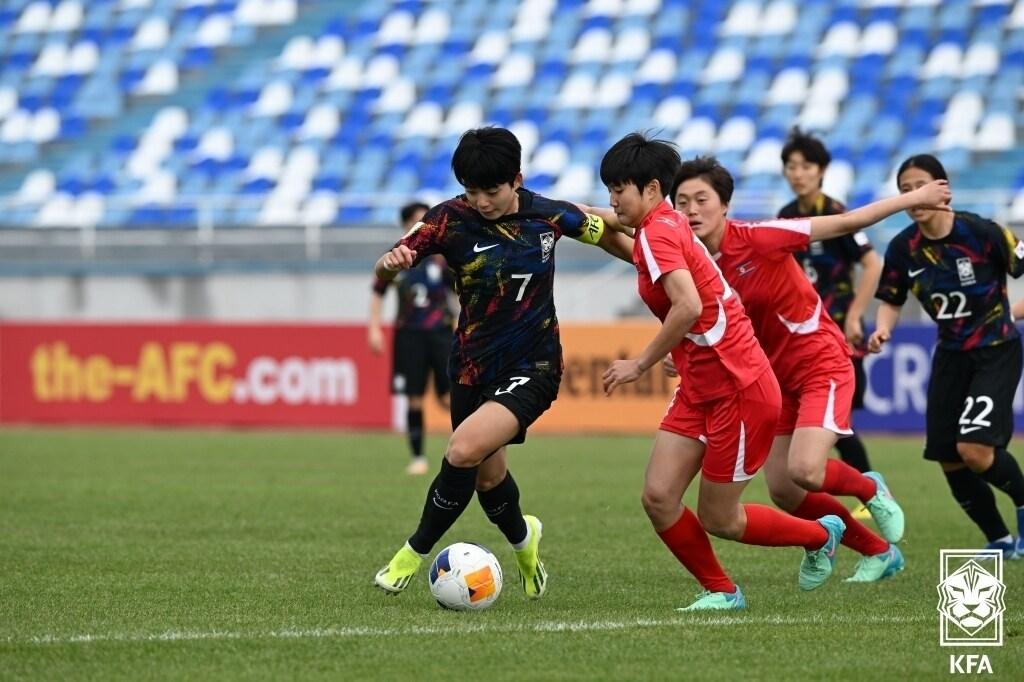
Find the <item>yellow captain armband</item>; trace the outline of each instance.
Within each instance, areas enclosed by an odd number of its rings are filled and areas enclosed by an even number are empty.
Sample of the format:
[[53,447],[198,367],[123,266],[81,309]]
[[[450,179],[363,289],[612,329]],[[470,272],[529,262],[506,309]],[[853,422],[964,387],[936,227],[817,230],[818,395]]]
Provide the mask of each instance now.
[[596,215],[587,213],[585,217],[582,233],[577,239],[582,242],[593,245],[598,244],[605,230],[605,223],[603,219]]

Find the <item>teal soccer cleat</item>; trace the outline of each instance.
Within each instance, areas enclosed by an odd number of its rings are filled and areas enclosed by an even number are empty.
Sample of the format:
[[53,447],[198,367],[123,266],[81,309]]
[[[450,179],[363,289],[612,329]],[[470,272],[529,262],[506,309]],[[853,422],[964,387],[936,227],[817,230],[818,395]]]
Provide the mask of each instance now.
[[828,537],[822,547],[816,550],[805,550],[805,555],[801,563],[798,582],[800,589],[807,591],[813,590],[823,585],[832,573],[834,568],[836,553],[845,529],[845,523],[836,515],[827,515],[817,520],[827,532]]
[[677,612],[688,612],[718,610],[742,610],[746,608],[746,600],[738,584],[734,593],[721,592],[710,592],[705,590],[698,594],[695,602],[686,607],[676,608]]

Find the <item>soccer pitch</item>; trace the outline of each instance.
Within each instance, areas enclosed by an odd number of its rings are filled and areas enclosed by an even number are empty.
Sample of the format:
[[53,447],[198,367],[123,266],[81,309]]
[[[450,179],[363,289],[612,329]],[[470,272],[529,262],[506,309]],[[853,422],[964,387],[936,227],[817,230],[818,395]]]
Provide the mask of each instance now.
[[[511,550],[475,503],[438,546],[461,540],[480,542],[495,551],[505,571],[504,592],[493,609],[479,613],[445,612],[431,600],[424,570],[405,594],[389,598],[371,586],[373,575],[414,528],[429,478],[404,476],[405,444],[401,436],[334,433],[0,429],[0,679],[331,679],[417,680],[446,678],[487,680],[834,679],[914,679],[948,677],[950,653],[989,654],[996,678],[1019,679],[1024,666],[1024,562],[1005,562],[1005,644],[1001,647],[941,648],[936,607],[940,548],[978,547],[983,539],[950,496],[938,467],[920,459],[920,439],[867,438],[870,455],[907,511],[906,571],[891,580],[869,585],[843,584],[857,557],[844,547],[832,580],[818,591],[803,594],[795,586],[800,550],[751,547],[714,540],[723,564],[747,595],[749,610],[723,615],[682,616],[673,609],[689,603],[699,588],[657,540],[638,502],[650,438],[531,436],[526,445],[511,449],[510,464],[523,492],[523,508],[546,524],[542,552],[551,579],[545,599],[529,603],[519,587]],[[747,501],[768,501],[760,476],[749,488]],[[434,436],[428,443],[434,472],[444,440]],[[1005,518],[1013,519],[1010,501],[996,493]]]

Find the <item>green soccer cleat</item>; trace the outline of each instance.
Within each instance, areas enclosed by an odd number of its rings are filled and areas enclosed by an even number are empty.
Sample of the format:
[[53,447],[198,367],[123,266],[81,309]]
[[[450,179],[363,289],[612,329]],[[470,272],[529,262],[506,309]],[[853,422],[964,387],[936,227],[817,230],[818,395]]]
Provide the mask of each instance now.
[[524,515],[524,519],[530,530],[530,541],[526,548],[514,552],[524,590],[529,599],[538,599],[543,595],[546,589],[547,575],[543,564],[539,558],[539,543],[542,537],[542,524],[538,518],[530,515]]
[[905,522],[904,512],[893,497],[881,474],[869,470],[864,475],[876,482],[876,494],[869,500],[865,504],[879,529],[881,534],[888,542],[893,543],[899,542],[903,538]]
[[676,608],[677,612],[689,612],[715,610],[742,610],[746,608],[746,600],[740,588],[737,584],[734,593],[721,592],[710,592],[705,590],[698,594],[695,602],[686,607]]
[[858,562],[854,574],[843,582],[860,583],[876,582],[892,576],[904,569],[905,565],[904,557],[896,545],[891,544],[885,552],[872,556],[864,556]]
[[391,595],[396,595],[404,591],[419,568],[423,561],[423,557],[416,553],[407,542],[394,556],[389,563],[376,574],[374,581],[375,585]]
[[798,582],[800,589],[807,591],[813,590],[823,585],[833,571],[838,547],[845,529],[845,523],[836,515],[827,515],[818,519],[818,523],[827,531],[828,537],[822,547],[816,550],[805,550],[805,555],[801,563]]

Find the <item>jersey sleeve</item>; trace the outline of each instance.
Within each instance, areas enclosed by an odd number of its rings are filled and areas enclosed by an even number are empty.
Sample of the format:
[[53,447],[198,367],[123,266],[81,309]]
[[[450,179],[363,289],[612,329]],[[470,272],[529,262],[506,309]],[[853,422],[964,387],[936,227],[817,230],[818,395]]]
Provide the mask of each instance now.
[[444,240],[451,214],[442,204],[432,208],[424,215],[422,220],[414,225],[394,246],[403,245],[416,252],[414,266],[419,264],[427,257],[436,253],[443,253]]
[[567,202],[556,202],[562,210],[556,215],[554,223],[558,226],[560,233],[582,242],[593,245],[597,244],[603,233],[605,226],[603,219],[596,215],[585,213],[574,204]]
[[683,234],[680,230],[673,229],[660,221],[655,221],[638,232],[642,255],[650,275],[652,282],[656,282],[666,273],[680,269],[690,270],[690,268],[684,255],[684,247],[682,242]]
[[809,250],[810,240],[810,218],[780,219],[756,222],[733,221],[737,233],[760,254],[771,259],[779,260],[793,253]]
[[996,239],[997,249],[1005,264],[1006,273],[1015,278],[1019,278],[1024,272],[1024,243],[1009,229],[992,222],[992,227],[997,231]]
[[906,302],[910,281],[907,272],[907,261],[903,256],[902,249],[897,241],[893,240],[887,248],[882,271],[875,296],[879,300],[900,307]]

